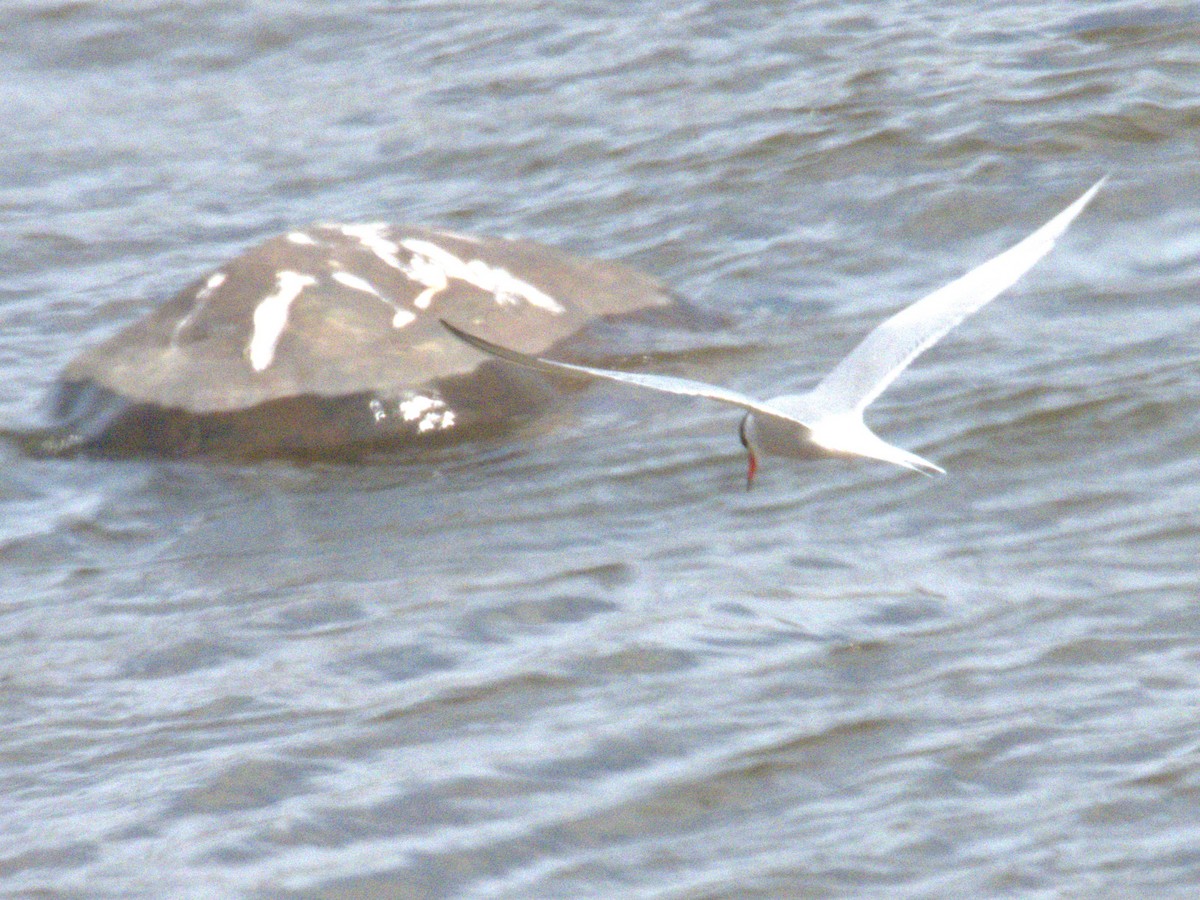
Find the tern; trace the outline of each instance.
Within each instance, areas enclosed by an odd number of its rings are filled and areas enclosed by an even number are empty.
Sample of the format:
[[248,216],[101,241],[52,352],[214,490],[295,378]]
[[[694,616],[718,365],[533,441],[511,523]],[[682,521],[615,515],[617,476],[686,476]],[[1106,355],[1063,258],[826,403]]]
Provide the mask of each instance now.
[[443,326],[469,345],[503,360],[540,371],[577,378],[607,380],[673,394],[706,398],[744,409],[738,437],[748,453],[747,489],[752,485],[761,455],[767,454],[802,459],[829,457],[863,457],[889,462],[927,475],[946,474],[940,466],[880,439],[863,421],[866,408],[921,354],[971,314],[1002,293],[1044,257],[1107,180],[1103,177],[1069,206],[1023,240],[954,281],[906,307],[877,326],[808,393],[781,395],[765,401],[716,385],[673,376],[602,369],[541,358],[497,345],[441,320]]

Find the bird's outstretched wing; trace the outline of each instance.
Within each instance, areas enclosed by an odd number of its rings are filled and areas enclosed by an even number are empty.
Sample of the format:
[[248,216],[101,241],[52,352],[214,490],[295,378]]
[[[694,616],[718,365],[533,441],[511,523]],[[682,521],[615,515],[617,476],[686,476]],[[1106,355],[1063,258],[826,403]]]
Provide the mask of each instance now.
[[815,407],[828,412],[862,411],[887,388],[911,362],[963,320],[1012,285],[1045,255],[1106,181],[1103,177],[1071,205],[1019,243],[956,280],[900,311],[879,325],[822,380],[809,396]]
[[672,394],[705,398],[732,405],[757,414],[803,424],[800,420],[761,401],[735,391],[695,380],[663,375],[617,371],[555,361],[518,352],[490,342],[457,328],[444,320],[440,320],[442,325],[455,336],[477,349],[501,359],[536,370],[575,378],[607,380]]

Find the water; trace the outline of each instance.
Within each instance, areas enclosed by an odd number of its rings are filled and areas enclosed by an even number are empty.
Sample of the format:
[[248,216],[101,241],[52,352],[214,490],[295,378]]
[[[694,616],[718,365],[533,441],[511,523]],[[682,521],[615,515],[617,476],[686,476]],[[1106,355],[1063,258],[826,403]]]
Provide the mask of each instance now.
[[34,424],[61,365],[219,262],[264,237],[310,221],[387,219],[529,238],[642,266],[731,324],[710,334],[644,333],[644,365],[765,395],[812,382],[880,318],[1022,237],[1107,171],[1113,179],[1047,262],[915,365],[871,411],[878,432],[949,469],[941,480],[869,464],[770,462],[747,495],[734,412],[600,385],[567,398],[513,435],[362,466],[26,460],[0,447],[0,889],[10,895],[339,897],[1193,895],[1200,878],[1200,626],[1197,617],[1200,276],[1200,17],[1183,5],[1112,2],[888,3],[453,3],[15,3],[5,10],[0,157],[0,422]]

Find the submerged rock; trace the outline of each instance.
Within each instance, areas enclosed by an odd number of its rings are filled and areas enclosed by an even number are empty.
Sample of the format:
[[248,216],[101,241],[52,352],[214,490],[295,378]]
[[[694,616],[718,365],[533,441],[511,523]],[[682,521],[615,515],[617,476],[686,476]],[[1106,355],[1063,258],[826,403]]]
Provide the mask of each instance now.
[[73,360],[63,372],[55,400],[55,425],[24,437],[25,448],[37,454],[295,456],[333,455],[447,438],[536,409],[552,394],[543,377],[494,361],[450,336],[437,322],[442,317],[500,344],[539,354],[601,319],[654,316],[678,307],[675,299],[657,280],[619,264],[586,259],[527,241],[475,237],[416,227],[370,224],[316,226],[267,240],[205,276],[141,320]]

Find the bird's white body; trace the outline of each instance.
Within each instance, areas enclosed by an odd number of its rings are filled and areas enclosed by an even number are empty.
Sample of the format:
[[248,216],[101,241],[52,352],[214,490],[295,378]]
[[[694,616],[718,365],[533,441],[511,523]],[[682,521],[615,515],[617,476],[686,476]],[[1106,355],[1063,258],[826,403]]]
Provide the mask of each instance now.
[[877,437],[864,423],[863,412],[915,358],[972,313],[1005,291],[1045,255],[1105,182],[1102,178],[1070,206],[1016,245],[883,321],[810,392],[760,401],[734,391],[701,382],[667,376],[616,371],[564,363],[523,354],[496,345],[442,322],[449,330],[478,349],[514,363],[549,372],[620,382],[664,392],[709,398],[745,409],[740,436],[750,455],[749,479],[753,478],[758,453],[800,458],[855,456],[881,460],[928,474],[945,472],[939,466]]

